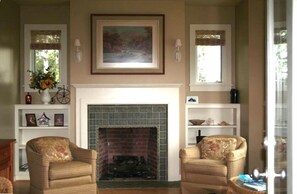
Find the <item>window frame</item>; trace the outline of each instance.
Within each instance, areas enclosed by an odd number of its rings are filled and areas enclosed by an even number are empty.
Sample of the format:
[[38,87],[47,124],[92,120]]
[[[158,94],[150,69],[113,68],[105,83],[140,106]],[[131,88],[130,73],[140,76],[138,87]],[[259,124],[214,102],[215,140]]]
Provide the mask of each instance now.
[[[190,24],[190,86],[190,91],[230,91],[232,84],[231,85],[232,75],[232,64],[231,35],[231,24]],[[225,46],[222,46],[222,62],[222,82],[220,83],[210,82],[212,83],[206,82],[197,82],[197,54],[195,41],[196,37],[196,30],[225,30],[225,36],[226,40],[225,42]]]
[[31,89],[29,86],[30,74],[27,70],[33,70],[32,61],[32,54],[30,46],[31,42],[31,31],[34,30],[61,30],[61,47],[59,55],[60,67],[60,78],[59,83],[58,83],[56,88],[52,89],[49,90],[52,91],[57,91],[58,86],[59,87],[63,87],[63,84],[66,88],[68,86],[67,65],[67,25],[65,24],[25,24],[24,27],[24,92],[37,92],[39,91],[35,89]]

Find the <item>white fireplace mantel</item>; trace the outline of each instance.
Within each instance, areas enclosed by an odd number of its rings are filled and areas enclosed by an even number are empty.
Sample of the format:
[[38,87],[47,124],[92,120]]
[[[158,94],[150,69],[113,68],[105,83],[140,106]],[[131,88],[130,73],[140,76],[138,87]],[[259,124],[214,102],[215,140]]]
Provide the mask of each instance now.
[[179,167],[179,124],[180,126],[179,119],[180,118],[179,111],[179,91],[181,84],[122,84],[118,85],[112,84],[74,84],[76,95],[76,143],[83,148],[88,148],[88,105],[115,104],[167,104],[168,108],[168,181],[176,181],[180,180]]

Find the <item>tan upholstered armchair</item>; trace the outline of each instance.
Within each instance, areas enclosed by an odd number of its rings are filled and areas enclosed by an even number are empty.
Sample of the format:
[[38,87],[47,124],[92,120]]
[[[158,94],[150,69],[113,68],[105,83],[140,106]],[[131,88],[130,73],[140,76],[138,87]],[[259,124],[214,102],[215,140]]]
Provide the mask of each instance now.
[[96,161],[97,155],[96,151],[79,148],[74,144],[70,142],[68,138],[60,137],[40,137],[28,141],[26,145],[26,150],[28,162],[30,179],[30,193],[33,194],[86,194],[94,194],[97,192],[96,177]]
[[179,154],[181,161],[181,186],[182,194],[188,194],[219,193],[225,193],[227,189],[227,183],[229,179],[244,172],[245,161],[247,149],[247,144],[245,139],[239,136],[223,135],[216,135],[212,136],[207,136],[194,147],[190,147],[181,149]]

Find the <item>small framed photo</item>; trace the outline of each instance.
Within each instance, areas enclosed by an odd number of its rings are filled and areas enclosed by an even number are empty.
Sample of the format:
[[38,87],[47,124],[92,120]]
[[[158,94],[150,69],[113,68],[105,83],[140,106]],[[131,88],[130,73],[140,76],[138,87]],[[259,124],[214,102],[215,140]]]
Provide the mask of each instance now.
[[37,123],[35,114],[31,113],[29,113],[25,115],[26,117],[27,126],[37,126]]
[[199,102],[198,96],[187,96],[186,99],[186,103],[189,104],[198,104]]
[[64,114],[54,114],[54,126],[64,126]]

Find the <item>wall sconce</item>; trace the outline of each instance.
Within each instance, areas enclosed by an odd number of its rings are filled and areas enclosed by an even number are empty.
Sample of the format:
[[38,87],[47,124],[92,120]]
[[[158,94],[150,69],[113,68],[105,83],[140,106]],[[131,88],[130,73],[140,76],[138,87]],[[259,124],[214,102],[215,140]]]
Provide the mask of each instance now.
[[77,62],[81,62],[82,58],[81,44],[80,39],[75,39],[74,43],[75,49],[75,55]]
[[181,40],[180,39],[176,39],[175,44],[176,51],[175,52],[175,60],[178,62],[182,61],[181,60],[181,55],[180,48],[182,45]]

